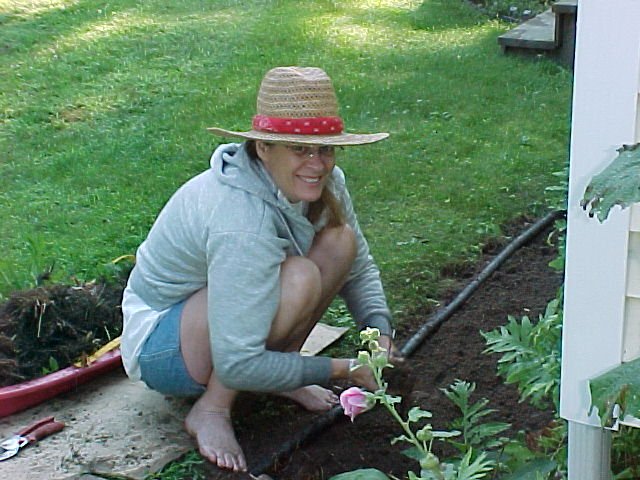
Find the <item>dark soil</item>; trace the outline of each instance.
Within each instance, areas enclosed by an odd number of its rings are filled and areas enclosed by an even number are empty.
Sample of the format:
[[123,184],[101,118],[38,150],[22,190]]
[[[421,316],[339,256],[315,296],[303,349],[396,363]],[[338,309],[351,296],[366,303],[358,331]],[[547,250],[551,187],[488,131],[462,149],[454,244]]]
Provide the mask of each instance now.
[[[534,438],[554,419],[551,410],[541,411],[519,400],[519,394],[514,386],[506,385],[496,374],[497,355],[483,354],[485,343],[479,332],[492,330],[507,323],[507,315],[536,319],[555,296],[564,278],[547,264],[557,256],[557,247],[548,245],[546,231],[519,250],[475,292],[471,298],[410,356],[405,367],[395,371],[390,383],[403,397],[403,409],[418,406],[433,413],[431,421],[435,429],[446,429],[459,412],[441,391],[458,379],[476,383],[477,387],[472,400],[490,399],[489,407],[498,410],[489,419],[512,424],[509,435],[522,431],[530,438]],[[419,471],[418,463],[401,454],[406,444],[390,445],[390,440],[401,434],[400,428],[382,406],[356,418],[354,424],[342,415],[322,431],[307,436],[298,434],[305,430],[315,430],[313,426],[322,417],[304,412],[299,408],[267,396],[245,396],[239,399],[234,418],[239,439],[249,459],[250,468],[255,473],[263,473],[276,452],[283,450],[292,453],[279,459],[265,472],[279,480],[322,480],[342,472],[362,468],[375,468],[401,479],[407,478],[408,470]],[[398,331],[398,345],[402,346],[433,312],[415,312]],[[488,248],[483,262],[459,279],[460,290],[505,246],[494,244]],[[223,473],[208,464],[204,469],[208,478],[249,478],[245,476]],[[303,438],[307,440],[300,446],[290,445]],[[516,234],[529,225],[519,224]],[[445,455],[441,447],[436,447],[436,454]],[[452,291],[445,304],[457,294]],[[291,448],[282,448],[288,441]]]

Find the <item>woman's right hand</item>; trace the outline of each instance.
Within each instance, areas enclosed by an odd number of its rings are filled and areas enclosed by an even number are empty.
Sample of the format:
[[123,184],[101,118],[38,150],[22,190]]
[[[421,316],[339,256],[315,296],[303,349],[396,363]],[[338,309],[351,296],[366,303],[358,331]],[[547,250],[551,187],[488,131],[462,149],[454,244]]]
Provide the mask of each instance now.
[[[350,385],[349,386],[355,385],[372,392],[376,391],[378,388],[371,370],[368,366],[363,365],[359,365],[355,359],[334,358],[331,360],[332,366],[332,378],[347,380]],[[351,365],[358,366],[351,371],[350,369]]]
[[371,392],[375,392],[379,387],[376,382],[374,376],[370,367],[366,365],[355,364],[357,365],[350,373],[349,377],[350,382],[367,390]]

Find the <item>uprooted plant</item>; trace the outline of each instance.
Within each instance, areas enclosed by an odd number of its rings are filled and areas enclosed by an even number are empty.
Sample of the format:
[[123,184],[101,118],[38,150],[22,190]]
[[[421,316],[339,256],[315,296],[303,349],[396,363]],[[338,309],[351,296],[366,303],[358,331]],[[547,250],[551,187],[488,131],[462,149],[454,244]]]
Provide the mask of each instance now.
[[56,285],[15,292],[0,307],[0,386],[11,385],[43,375],[67,366],[86,355],[90,355],[99,348],[120,335],[122,324],[120,305],[121,289],[91,282],[72,286]]

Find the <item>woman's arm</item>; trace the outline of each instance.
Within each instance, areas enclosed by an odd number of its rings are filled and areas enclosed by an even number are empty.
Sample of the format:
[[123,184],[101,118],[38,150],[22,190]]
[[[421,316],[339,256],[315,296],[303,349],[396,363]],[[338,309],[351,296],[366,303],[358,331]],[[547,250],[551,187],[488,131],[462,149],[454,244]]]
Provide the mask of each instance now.
[[391,315],[387,303],[382,284],[379,270],[370,253],[369,246],[359,225],[349,193],[347,189],[342,171],[336,168],[334,177],[336,193],[343,206],[347,221],[354,231],[356,236],[357,253],[349,276],[340,293],[344,299],[359,328],[370,327],[378,328],[382,335],[391,335]]

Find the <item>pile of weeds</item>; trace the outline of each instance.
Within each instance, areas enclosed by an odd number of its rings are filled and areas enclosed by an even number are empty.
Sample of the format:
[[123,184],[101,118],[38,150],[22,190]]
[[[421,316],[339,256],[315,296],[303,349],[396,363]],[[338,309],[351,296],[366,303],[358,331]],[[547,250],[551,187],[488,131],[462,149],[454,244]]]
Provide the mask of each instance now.
[[0,307],[0,387],[15,384],[66,367],[92,353],[121,334],[122,326],[121,299],[123,286],[119,284],[91,282],[73,286],[63,285],[41,286],[34,289],[14,292]]

